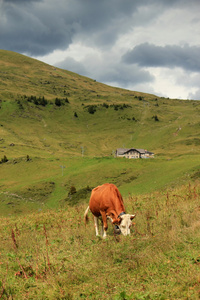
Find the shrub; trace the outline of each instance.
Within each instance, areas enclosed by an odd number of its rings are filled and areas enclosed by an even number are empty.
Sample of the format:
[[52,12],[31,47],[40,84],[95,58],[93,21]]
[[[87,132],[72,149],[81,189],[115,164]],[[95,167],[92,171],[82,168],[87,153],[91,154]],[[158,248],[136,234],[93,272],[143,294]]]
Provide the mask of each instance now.
[[56,98],[55,101],[55,105],[60,107],[62,104],[61,100],[58,98]]
[[76,193],[76,189],[75,186],[72,186],[71,185],[70,190],[68,194],[68,195],[72,195]]
[[89,105],[88,110],[88,111],[90,114],[94,114],[96,111],[96,105]]
[[28,154],[26,157],[26,161],[30,161],[30,158]]
[[82,201],[86,199],[88,199],[88,198],[90,195],[93,188],[88,186],[84,187],[86,188],[79,189],[78,192],[74,186],[71,186],[70,190],[68,194],[68,197],[64,200],[68,202],[68,204],[72,205],[72,206],[77,204]]
[[65,103],[69,103],[69,101],[67,97],[65,99]]
[[46,106],[48,102],[44,97],[44,96],[41,98],[39,98],[39,104],[43,106]]
[[24,109],[24,108],[20,100],[17,100],[17,102],[19,109]]
[[5,154],[4,157],[1,159],[0,163],[6,163],[8,160]]
[[109,106],[107,103],[103,103],[103,105],[102,106],[106,108],[110,107]]
[[158,116],[156,115],[151,118],[155,120],[155,121],[159,121]]

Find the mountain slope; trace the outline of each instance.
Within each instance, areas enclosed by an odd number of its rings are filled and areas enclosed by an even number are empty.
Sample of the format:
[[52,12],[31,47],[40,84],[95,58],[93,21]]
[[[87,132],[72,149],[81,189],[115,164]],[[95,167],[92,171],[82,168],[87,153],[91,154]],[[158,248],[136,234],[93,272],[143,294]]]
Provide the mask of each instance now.
[[[111,87],[71,72],[53,67],[22,55],[0,49],[0,161],[5,155],[9,162],[0,163],[0,181],[2,197],[6,211],[11,210],[5,204],[13,201],[15,210],[16,199],[21,207],[24,202],[19,199],[33,200],[33,206],[41,206],[41,202],[55,207],[66,198],[71,185],[75,185],[78,191],[88,186],[93,187],[106,181],[115,182],[124,194],[133,193],[142,193],[161,188],[167,184],[173,184],[193,173],[198,174],[200,140],[199,135],[200,123],[199,119],[200,105],[198,101],[171,100],[147,94]],[[131,147],[147,149],[155,153],[155,159],[150,161],[133,161],[113,158],[115,150],[121,147],[127,148]],[[39,197],[36,192],[44,182],[44,190]],[[13,193],[21,197],[10,201]],[[45,182],[54,182],[53,188]]]

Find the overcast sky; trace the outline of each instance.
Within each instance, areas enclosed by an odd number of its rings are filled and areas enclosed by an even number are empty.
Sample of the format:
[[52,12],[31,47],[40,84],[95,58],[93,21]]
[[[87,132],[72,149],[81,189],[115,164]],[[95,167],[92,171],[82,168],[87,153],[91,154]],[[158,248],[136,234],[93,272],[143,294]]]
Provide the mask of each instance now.
[[200,100],[200,0],[55,0],[0,0],[0,49],[15,51],[40,60],[52,65],[73,71],[110,85],[138,91],[152,93],[156,95],[172,98]]

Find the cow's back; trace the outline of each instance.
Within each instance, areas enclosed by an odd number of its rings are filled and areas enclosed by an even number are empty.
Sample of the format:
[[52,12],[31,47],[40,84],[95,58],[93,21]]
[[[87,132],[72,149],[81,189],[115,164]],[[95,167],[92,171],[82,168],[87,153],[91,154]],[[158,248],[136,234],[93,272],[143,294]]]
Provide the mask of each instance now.
[[104,211],[108,213],[111,210],[115,210],[118,214],[118,212],[125,211],[122,197],[119,191],[115,185],[113,184],[106,183],[93,189],[92,192],[90,199],[89,204],[90,209],[93,214],[98,217],[101,215],[100,211]]

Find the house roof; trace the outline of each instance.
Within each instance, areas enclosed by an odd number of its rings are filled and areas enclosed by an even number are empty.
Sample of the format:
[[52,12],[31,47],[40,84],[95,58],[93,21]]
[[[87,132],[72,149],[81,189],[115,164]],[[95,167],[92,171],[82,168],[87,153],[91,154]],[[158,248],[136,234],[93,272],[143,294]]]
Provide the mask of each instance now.
[[143,149],[129,148],[118,148],[116,151],[117,155],[123,155],[131,151],[136,151],[141,154],[146,154],[153,155],[154,153]]
[[127,153],[131,151],[136,151],[140,153],[141,154],[145,154],[145,150],[143,149],[129,148],[131,149],[129,149],[124,153]]
[[154,155],[154,153],[149,151],[146,151],[146,153],[150,155]]
[[130,149],[126,148],[118,148],[116,151],[118,155],[122,155],[128,151]]
[[140,154],[144,154],[147,152],[143,149],[129,148],[118,148],[116,151],[118,155],[122,155],[131,151],[134,150],[140,153]]

